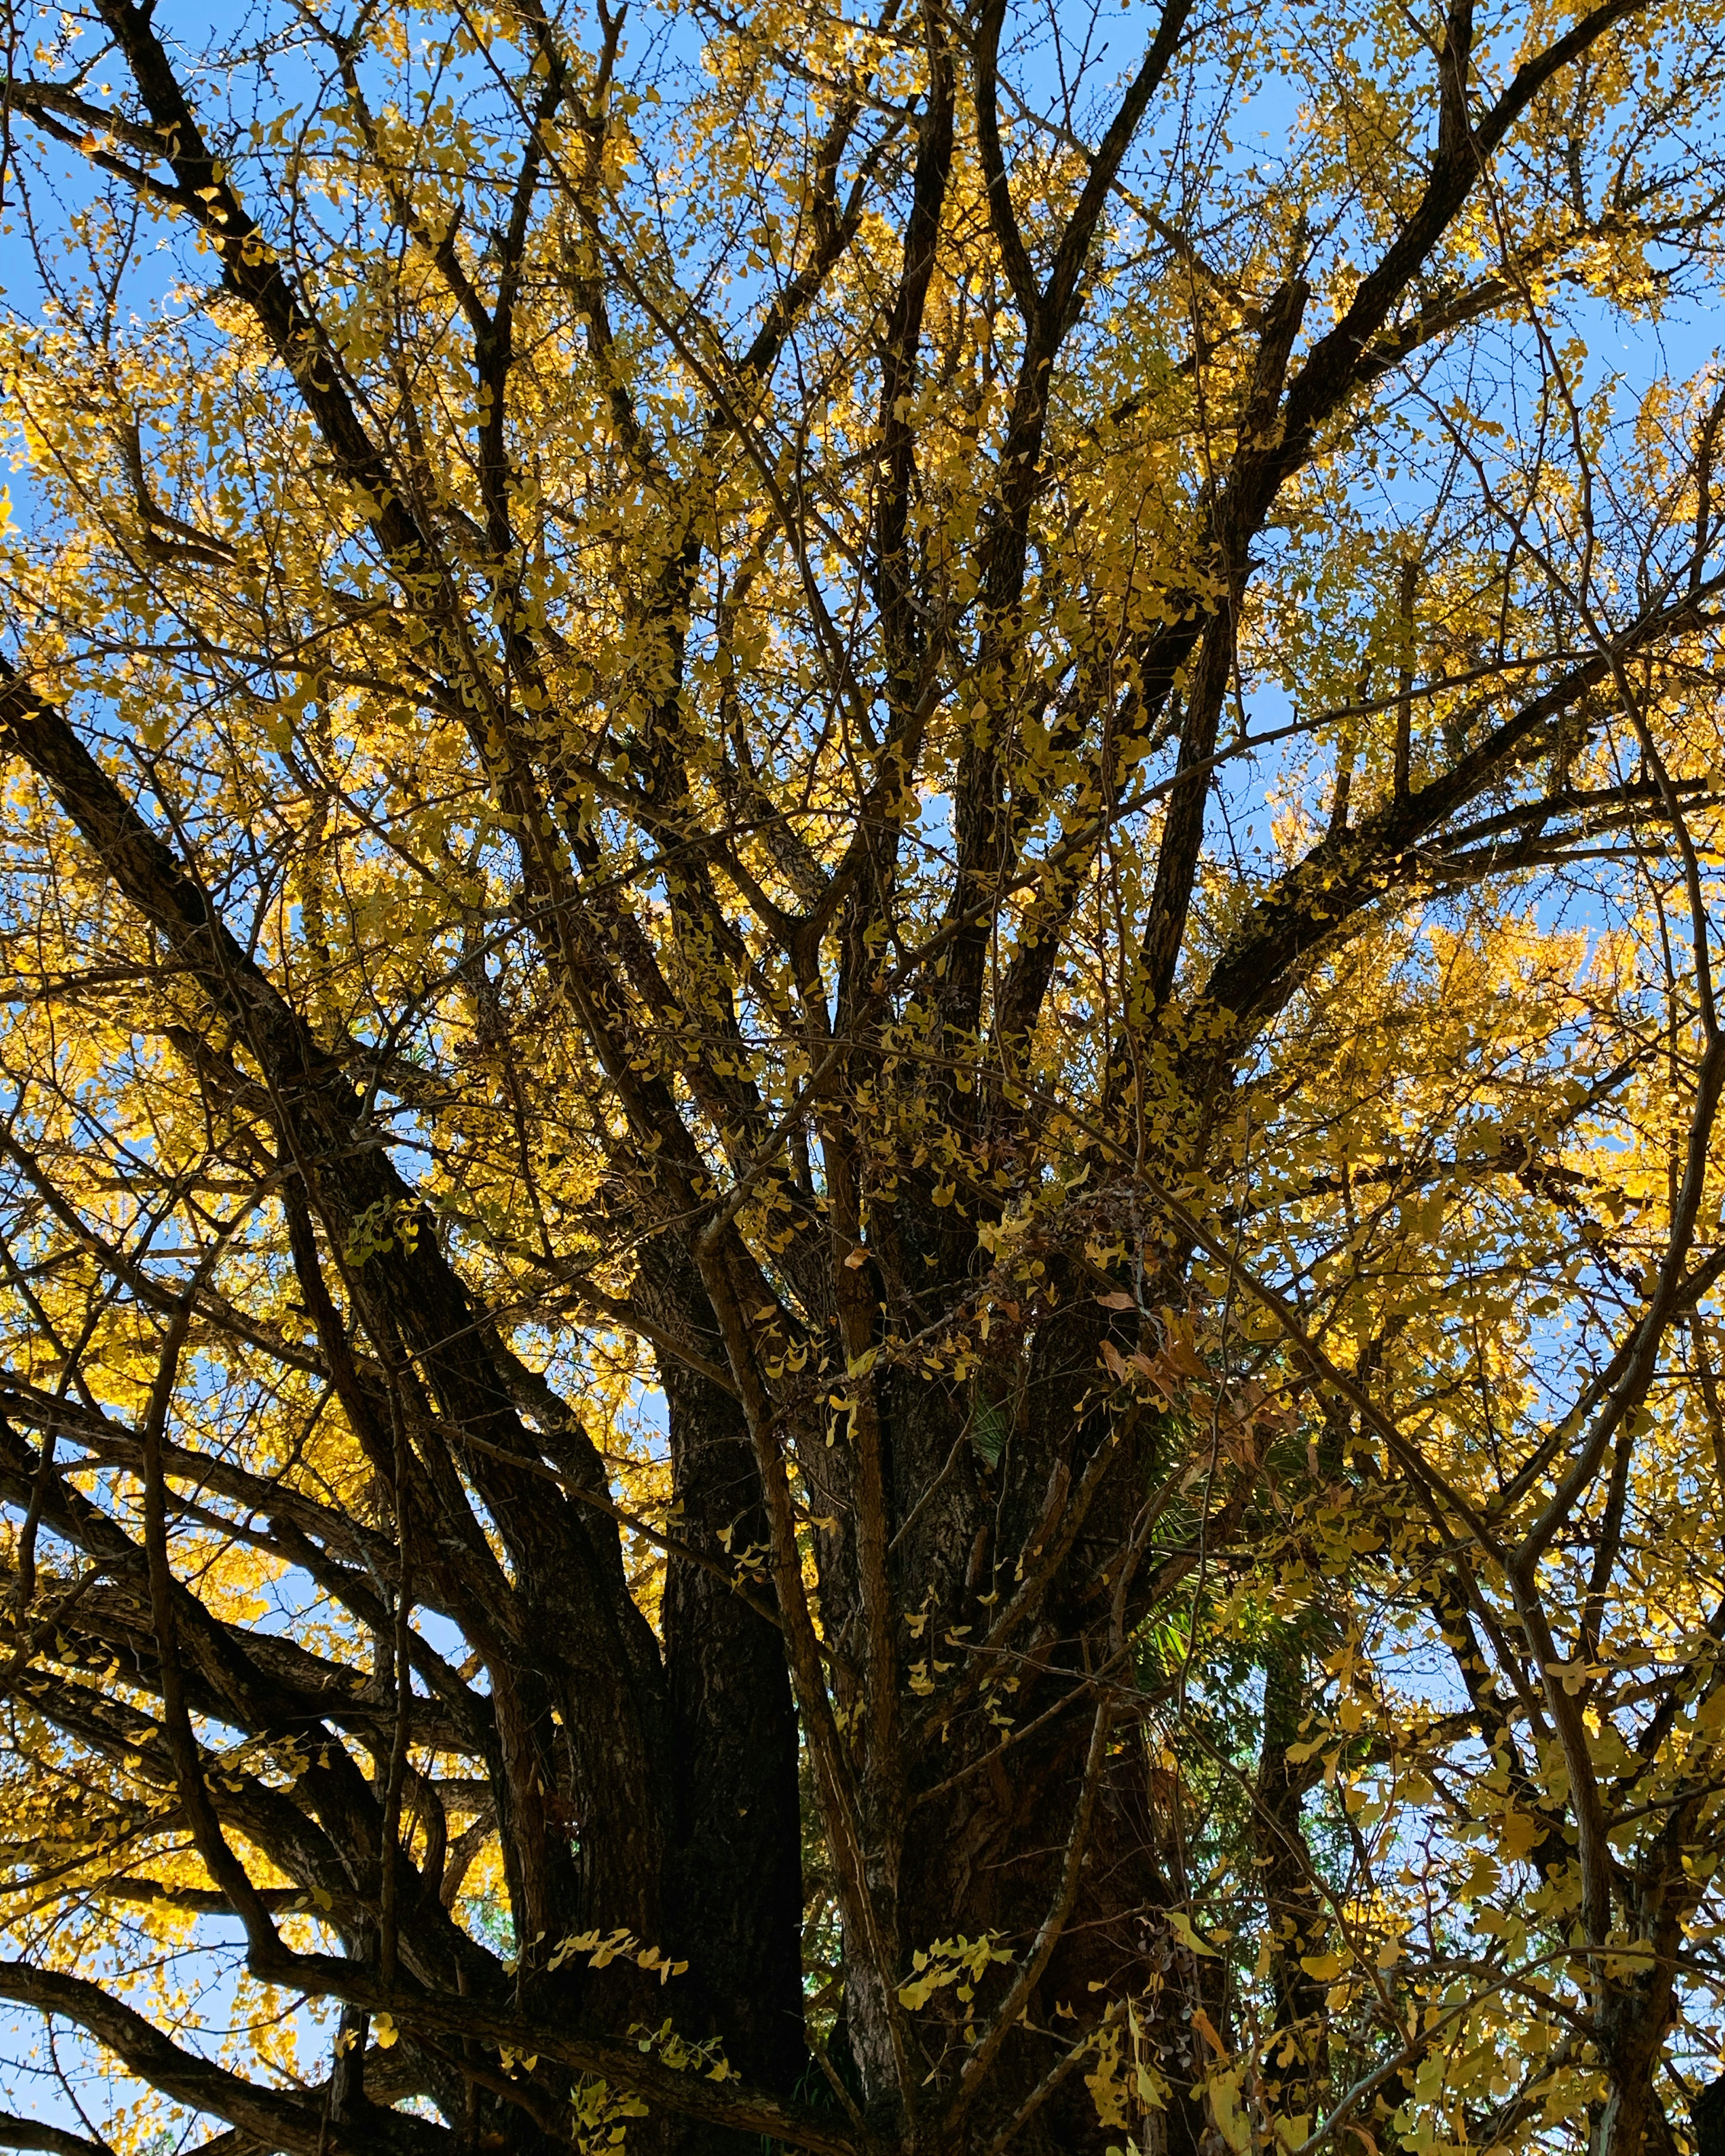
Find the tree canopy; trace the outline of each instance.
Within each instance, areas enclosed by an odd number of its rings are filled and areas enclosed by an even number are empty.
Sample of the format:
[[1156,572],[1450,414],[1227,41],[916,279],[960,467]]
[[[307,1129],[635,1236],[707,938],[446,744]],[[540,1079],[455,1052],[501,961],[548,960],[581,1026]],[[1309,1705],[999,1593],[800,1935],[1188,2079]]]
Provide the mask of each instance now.
[[1715,2],[1121,0],[270,0],[218,28],[164,0],[8,11],[0,367],[16,495],[1,539],[0,1993],[16,2018],[0,2145],[48,2151],[874,2156],[1231,2156],[1707,2147],[1725,2008],[1725,1465],[1720,925],[1724,378],[1703,336],[1725,228],[1725,16]]

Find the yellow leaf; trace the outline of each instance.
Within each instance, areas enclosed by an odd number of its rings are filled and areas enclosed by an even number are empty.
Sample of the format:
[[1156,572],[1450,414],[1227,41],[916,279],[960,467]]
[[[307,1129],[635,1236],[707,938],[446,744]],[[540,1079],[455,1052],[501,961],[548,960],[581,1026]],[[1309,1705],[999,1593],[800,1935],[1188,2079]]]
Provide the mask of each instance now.
[[1183,1911],[1173,1910],[1167,1912],[1167,1921],[1174,1935],[1190,1950],[1198,1955],[1217,1958],[1216,1949],[1209,1945],[1198,1933],[1190,1919]]
[[1531,1816],[1512,1808],[1503,1815],[1502,1845],[1507,1856],[1512,1861],[1522,1861],[1546,1836],[1546,1830]]
[[1235,2068],[1213,2076],[1204,2088],[1215,2129],[1234,2156],[1248,2156],[1251,2148],[1251,2127],[1240,2101],[1241,2078],[1240,2070]]

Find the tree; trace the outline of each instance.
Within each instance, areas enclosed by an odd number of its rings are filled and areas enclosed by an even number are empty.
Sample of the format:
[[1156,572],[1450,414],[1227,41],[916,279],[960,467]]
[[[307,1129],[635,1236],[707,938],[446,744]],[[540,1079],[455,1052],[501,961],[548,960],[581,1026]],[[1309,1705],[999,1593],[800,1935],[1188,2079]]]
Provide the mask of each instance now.
[[1721,377],[1676,362],[1725,235],[1718,11],[1655,0],[1433,18],[1372,0],[1336,9],[757,8],[265,7],[224,49],[126,0],[12,23],[5,185],[21,264],[3,358],[26,500],[6,537],[4,1332],[6,1953],[0,1979],[86,2118],[37,2097],[0,2141],[82,2153],[213,2121],[227,2150],[1021,2151],[1676,2147],[1717,2030],[1725,1690],[1717,980]]

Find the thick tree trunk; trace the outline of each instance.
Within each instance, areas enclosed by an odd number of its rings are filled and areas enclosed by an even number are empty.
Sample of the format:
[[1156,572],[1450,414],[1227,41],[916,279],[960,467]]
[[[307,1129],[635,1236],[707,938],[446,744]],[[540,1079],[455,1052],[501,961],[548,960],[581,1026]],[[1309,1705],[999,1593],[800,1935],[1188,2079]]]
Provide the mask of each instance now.
[[[673,1845],[666,1885],[669,1953],[687,1959],[699,2018],[723,2040],[729,2062],[760,2085],[786,2093],[807,2065],[800,1979],[802,1895],[795,1719],[779,1637],[773,1627],[711,1572],[673,1555],[667,1565],[663,1618],[670,1709]],[[716,1553],[726,1531],[734,1552],[762,1545],[767,1532],[754,1462],[735,1402],[700,1378],[667,1371],[679,1539]]]
[[[673,1472],[672,1540],[692,1553],[667,1557],[662,1620],[670,1717],[671,1844],[665,1881],[666,1953],[691,1964],[674,2000],[680,2033],[697,2041],[717,2036],[729,2066],[759,2086],[788,2095],[808,2069],[801,1979],[802,1869],[797,1729],[781,1632],[698,1558],[735,1562],[766,1547],[768,1527],[755,1457],[738,1402],[714,1383],[668,1355],[660,1363]],[[724,1348],[686,1264],[660,1245],[646,1269],[665,1313],[721,1365]],[[752,1599],[771,1605],[773,1589],[764,1578],[748,1587]]]

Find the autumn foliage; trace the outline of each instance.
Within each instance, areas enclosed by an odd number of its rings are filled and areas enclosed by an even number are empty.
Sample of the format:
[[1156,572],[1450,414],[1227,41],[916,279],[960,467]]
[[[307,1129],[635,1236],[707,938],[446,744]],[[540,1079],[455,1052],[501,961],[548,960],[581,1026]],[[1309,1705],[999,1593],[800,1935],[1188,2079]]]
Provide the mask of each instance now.
[[1725,18],[1714,0],[1292,3],[605,0],[266,0],[218,32],[166,0],[8,12],[0,372],[15,485],[1,545],[0,1988],[14,2035],[0,2146],[407,2156],[623,2148],[678,2156],[1312,2156],[1707,2146],[1725,2009],[1725,1373],[1719,984],[1725,383],[1705,337],[1725,227]]

